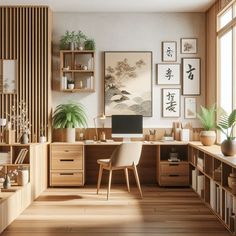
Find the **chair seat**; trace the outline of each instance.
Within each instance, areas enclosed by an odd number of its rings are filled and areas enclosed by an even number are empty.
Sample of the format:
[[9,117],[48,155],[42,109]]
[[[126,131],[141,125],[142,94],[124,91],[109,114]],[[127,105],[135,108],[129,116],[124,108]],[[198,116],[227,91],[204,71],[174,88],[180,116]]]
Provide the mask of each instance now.
[[97,162],[99,164],[108,166],[110,162],[110,159],[98,159]]

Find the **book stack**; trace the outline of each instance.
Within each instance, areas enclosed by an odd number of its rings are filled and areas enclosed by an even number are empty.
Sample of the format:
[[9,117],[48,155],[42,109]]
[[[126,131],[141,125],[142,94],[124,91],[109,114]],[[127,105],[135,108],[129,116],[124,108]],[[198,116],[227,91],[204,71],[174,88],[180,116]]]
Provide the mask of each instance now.
[[28,150],[24,148],[22,149],[21,149],[16,159],[14,164],[22,164],[28,152]]
[[0,159],[0,165],[6,164],[10,164],[11,162],[10,153],[6,152],[1,152],[0,155],[1,156]]

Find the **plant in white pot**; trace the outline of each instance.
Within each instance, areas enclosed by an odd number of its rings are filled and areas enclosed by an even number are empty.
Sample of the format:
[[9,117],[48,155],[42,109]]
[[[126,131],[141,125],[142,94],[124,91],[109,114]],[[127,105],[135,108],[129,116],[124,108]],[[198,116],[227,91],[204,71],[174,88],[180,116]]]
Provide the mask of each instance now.
[[227,112],[222,109],[221,108],[221,113],[219,116],[219,120],[217,125],[217,129],[218,129],[226,136],[226,140],[224,140],[221,144],[221,149],[222,153],[226,156],[232,156],[236,154],[236,142],[234,134],[234,128],[236,124],[236,109],[234,109],[228,116]]
[[75,103],[71,103],[58,105],[55,110],[52,119],[54,128],[65,128],[66,130],[66,141],[69,142],[75,142],[75,128],[82,127],[86,127],[87,125],[87,117],[85,111],[85,109],[83,105],[79,103]]
[[216,125],[215,119],[216,111],[215,105],[214,105],[209,108],[208,108],[201,106],[201,112],[197,114],[198,119],[199,119],[202,124],[204,130],[200,132],[200,140],[202,144],[206,146],[210,146],[214,144],[216,140],[216,133],[214,129],[215,129]]

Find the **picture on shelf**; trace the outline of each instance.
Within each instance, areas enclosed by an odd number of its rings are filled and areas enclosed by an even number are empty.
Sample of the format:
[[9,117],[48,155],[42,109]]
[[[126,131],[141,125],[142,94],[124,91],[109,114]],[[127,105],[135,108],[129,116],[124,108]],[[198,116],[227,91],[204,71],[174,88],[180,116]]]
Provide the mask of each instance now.
[[166,41],[162,42],[162,61],[165,62],[173,62],[177,61],[177,42],[173,41]]
[[116,114],[133,114],[147,116],[152,116],[152,52],[142,52],[136,51],[130,52],[126,51],[122,52],[117,51],[113,52],[104,52],[105,64],[104,87],[105,95],[104,93],[105,105],[105,115],[110,116]]
[[200,95],[201,93],[200,83],[201,71],[201,65],[200,58],[184,58],[182,59],[183,73],[183,77],[182,94],[185,95]]
[[162,85],[179,85],[180,83],[180,64],[157,64],[157,84]]
[[180,89],[174,88],[175,89],[169,88],[165,88],[167,89],[162,89],[162,115],[167,118],[170,117],[170,118],[175,117],[180,117]]
[[182,38],[181,41],[181,53],[184,54],[196,54],[198,50],[197,45],[197,38]]
[[184,100],[185,107],[184,108],[184,118],[187,119],[193,119],[197,118],[196,109],[197,105],[196,104],[196,98],[190,97],[186,97]]

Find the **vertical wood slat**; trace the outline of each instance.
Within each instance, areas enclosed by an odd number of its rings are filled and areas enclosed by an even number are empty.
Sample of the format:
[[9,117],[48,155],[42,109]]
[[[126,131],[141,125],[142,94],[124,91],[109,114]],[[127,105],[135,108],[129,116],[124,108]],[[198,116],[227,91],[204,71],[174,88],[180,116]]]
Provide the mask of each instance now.
[[[51,141],[50,133],[51,125],[49,125],[51,106],[50,98],[51,60],[51,21],[50,10],[46,7],[26,7],[21,6],[17,7],[0,7],[0,59],[14,59],[18,61],[17,86],[17,94],[0,94],[0,117],[5,117],[7,113],[12,115],[10,108],[15,105],[18,115],[19,113],[19,102],[24,101],[28,109],[28,115],[31,126],[31,141],[38,141],[39,139],[41,127],[45,130],[44,136],[45,134]],[[14,124],[16,130],[18,141],[20,136],[19,126]]]

